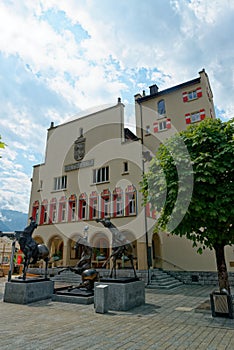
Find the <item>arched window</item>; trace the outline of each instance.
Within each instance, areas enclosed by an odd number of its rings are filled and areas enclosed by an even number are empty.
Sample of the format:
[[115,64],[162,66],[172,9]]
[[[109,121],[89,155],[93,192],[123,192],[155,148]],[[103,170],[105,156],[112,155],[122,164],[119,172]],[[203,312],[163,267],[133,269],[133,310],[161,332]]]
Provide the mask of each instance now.
[[159,101],[158,101],[157,105],[157,109],[158,111],[159,117],[164,116],[166,113],[165,105],[165,101],[163,99]]
[[90,196],[89,203],[89,212],[90,220],[98,218],[98,195],[96,191],[93,191]]
[[77,205],[77,201],[76,194],[75,196],[74,194],[70,196],[68,204],[68,221],[75,221],[76,219]]
[[65,196],[62,196],[59,201],[59,205],[58,218],[58,222],[65,222],[66,220],[66,212],[67,204],[67,200]]
[[127,216],[136,215],[136,190],[134,186],[133,185],[129,185],[126,189],[125,196],[125,215]]
[[123,192],[121,188],[119,187],[117,187],[113,192],[113,215],[114,217],[123,216]]
[[52,198],[50,202],[49,220],[49,223],[55,223],[57,219],[57,202],[56,198]]

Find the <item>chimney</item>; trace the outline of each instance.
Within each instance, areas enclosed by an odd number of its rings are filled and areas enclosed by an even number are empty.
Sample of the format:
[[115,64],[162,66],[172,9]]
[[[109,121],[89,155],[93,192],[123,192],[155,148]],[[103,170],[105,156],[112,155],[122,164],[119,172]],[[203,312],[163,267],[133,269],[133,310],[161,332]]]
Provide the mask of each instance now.
[[122,103],[121,102],[121,98],[119,96],[118,98],[118,104]]
[[150,95],[157,94],[158,92],[158,86],[155,84],[149,87],[150,91]]

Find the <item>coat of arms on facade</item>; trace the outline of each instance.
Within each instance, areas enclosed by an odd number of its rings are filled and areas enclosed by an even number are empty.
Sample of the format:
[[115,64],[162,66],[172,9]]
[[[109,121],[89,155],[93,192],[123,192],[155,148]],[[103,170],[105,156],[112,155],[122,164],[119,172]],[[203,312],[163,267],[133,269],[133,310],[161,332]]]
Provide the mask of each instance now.
[[74,143],[74,159],[77,161],[79,161],[83,159],[85,154],[85,140],[86,140],[84,136],[83,137],[83,132],[81,129],[80,134],[80,135]]

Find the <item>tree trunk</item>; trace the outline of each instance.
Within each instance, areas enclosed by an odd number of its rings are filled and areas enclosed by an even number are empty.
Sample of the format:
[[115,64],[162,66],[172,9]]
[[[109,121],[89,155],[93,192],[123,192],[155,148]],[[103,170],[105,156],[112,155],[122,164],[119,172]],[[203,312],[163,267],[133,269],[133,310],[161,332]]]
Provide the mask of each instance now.
[[229,293],[230,295],[230,287],[229,282],[228,275],[225,258],[224,249],[224,245],[220,244],[218,244],[214,246],[216,256],[216,260],[218,275],[218,280],[220,292],[223,289],[227,290]]

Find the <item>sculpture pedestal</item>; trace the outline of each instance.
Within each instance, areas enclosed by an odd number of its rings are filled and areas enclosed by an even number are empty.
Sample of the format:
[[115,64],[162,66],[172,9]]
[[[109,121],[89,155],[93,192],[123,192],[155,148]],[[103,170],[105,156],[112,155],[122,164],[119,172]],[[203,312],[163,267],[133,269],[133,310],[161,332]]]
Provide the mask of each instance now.
[[34,302],[51,298],[54,290],[54,282],[49,280],[43,279],[33,279],[31,280],[25,280],[27,281],[19,280],[14,280],[5,283],[5,288],[3,301],[5,302],[19,304],[26,304]]
[[[126,311],[137,306],[145,304],[145,285],[143,281],[127,281],[126,279],[124,283],[116,281],[110,282],[111,278],[110,280],[105,279],[105,282],[95,282],[95,288],[99,285],[103,284],[104,285],[108,285],[108,295],[107,308],[110,310],[122,311]],[[94,304],[96,304],[95,299],[95,290],[94,291]]]
[[81,304],[86,304],[84,305],[92,304],[94,301],[93,291],[89,291],[84,289],[75,288],[71,291],[69,291],[69,286],[67,287],[63,287],[55,289],[54,293],[52,296],[52,301],[64,302],[68,303]]

